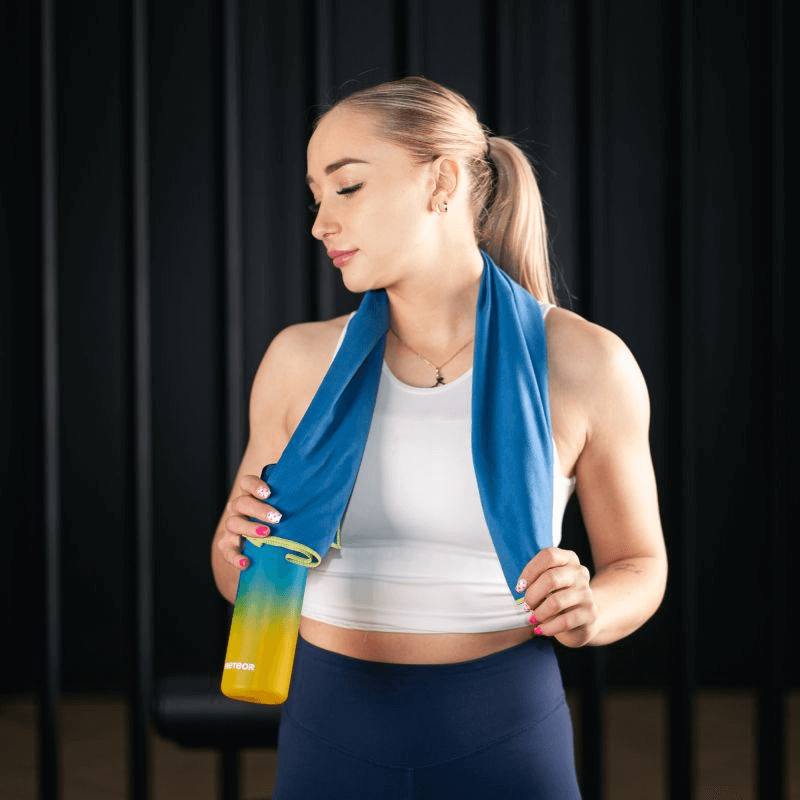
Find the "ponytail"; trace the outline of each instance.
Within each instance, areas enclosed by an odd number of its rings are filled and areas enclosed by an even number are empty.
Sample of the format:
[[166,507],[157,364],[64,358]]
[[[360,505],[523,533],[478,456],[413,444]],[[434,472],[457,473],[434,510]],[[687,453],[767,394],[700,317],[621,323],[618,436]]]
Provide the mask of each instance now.
[[549,262],[546,226],[541,196],[533,170],[527,157],[510,139],[490,135],[487,161],[495,174],[491,193],[487,199],[478,234],[480,244],[498,265],[502,266],[509,275],[538,299],[556,304]]

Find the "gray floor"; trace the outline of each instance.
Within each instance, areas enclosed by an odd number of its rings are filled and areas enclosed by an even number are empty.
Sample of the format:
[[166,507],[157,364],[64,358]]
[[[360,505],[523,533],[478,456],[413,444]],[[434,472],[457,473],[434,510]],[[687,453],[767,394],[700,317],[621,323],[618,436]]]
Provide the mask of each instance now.
[[[69,697],[64,700],[59,711],[63,754],[62,776],[63,800],[126,800],[125,706],[120,698]],[[665,783],[666,768],[665,747],[666,697],[656,692],[611,693],[606,702],[605,762],[608,800],[666,800]],[[724,797],[728,800],[755,800],[755,697],[753,693],[703,692],[697,698],[696,740],[697,746],[697,799],[702,800]],[[35,758],[36,732],[36,710],[32,697],[6,696],[0,700],[0,799],[5,800],[36,800]],[[218,758],[213,752],[182,749],[152,734],[152,800],[216,800]],[[261,800],[271,793],[277,756],[271,751],[254,750],[243,753],[243,800]],[[800,800],[800,692],[787,698],[788,733],[786,758],[790,774],[788,800]],[[570,697],[574,719],[579,720],[578,710]]]

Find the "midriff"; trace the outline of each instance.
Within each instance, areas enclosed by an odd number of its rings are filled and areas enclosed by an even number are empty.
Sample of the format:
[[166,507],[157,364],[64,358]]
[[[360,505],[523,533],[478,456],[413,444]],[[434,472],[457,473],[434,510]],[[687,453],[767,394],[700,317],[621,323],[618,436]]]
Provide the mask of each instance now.
[[529,639],[532,635],[532,628],[524,627],[501,631],[478,633],[401,633],[344,628],[301,616],[299,632],[306,641],[320,648],[357,659],[389,663],[410,664],[445,664],[472,660],[511,648]]

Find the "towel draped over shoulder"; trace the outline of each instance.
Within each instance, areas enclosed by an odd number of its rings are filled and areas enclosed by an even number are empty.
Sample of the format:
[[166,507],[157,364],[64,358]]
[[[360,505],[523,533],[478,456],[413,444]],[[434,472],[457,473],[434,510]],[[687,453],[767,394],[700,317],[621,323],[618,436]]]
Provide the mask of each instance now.
[[[483,250],[484,264],[477,303],[473,361],[471,438],[473,461],[483,512],[509,589],[518,603],[522,598],[515,585],[523,568],[540,549],[552,545],[553,451],[548,392],[546,344],[543,314],[537,300],[499,268]],[[374,410],[390,319],[388,300],[385,290],[366,292],[325,377],[277,463],[266,466],[261,476],[271,489],[270,503],[283,512],[278,534],[249,542],[286,548],[288,561],[313,567],[318,565],[330,547],[347,547],[346,535],[340,542],[340,527],[360,466]]]

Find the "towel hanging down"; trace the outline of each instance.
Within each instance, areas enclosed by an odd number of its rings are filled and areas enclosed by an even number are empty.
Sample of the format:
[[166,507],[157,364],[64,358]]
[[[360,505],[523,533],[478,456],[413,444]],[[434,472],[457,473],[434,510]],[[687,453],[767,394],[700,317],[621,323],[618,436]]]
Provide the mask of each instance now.
[[[472,395],[472,455],[482,507],[505,578],[514,599],[522,601],[515,584],[524,567],[539,550],[552,542],[553,459],[547,376],[546,339],[542,312],[536,299],[493,263],[488,254],[481,250],[484,262],[476,310]],[[270,503],[282,512],[280,535],[249,541],[256,545],[272,545],[287,548],[286,560],[311,567],[317,566],[331,546],[339,547],[339,527],[351,495],[365,447],[377,395],[390,316],[385,290],[366,292],[330,368],[277,463],[266,466],[261,476],[271,489]]]

